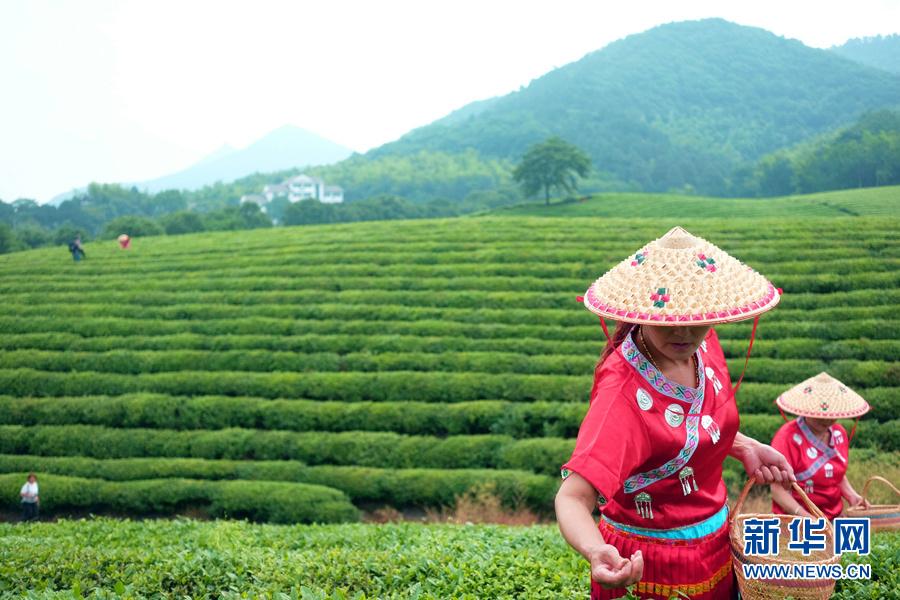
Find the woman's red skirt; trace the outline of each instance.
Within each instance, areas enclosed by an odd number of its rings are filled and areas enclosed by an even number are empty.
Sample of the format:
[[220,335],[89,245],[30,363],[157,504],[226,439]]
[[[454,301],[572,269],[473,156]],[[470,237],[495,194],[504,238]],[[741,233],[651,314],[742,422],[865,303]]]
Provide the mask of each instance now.
[[[639,549],[643,553],[644,563],[642,578],[634,587],[634,593],[641,598],[668,600],[674,596],[681,598],[685,595],[692,600],[731,600],[737,597],[737,584],[733,572],[727,520],[716,532],[694,539],[669,539],[650,537],[618,529],[605,520],[601,518],[599,528],[605,541],[617,548],[621,556],[628,557]],[[625,588],[606,589],[591,581],[591,600],[604,600],[623,597],[626,592]]]

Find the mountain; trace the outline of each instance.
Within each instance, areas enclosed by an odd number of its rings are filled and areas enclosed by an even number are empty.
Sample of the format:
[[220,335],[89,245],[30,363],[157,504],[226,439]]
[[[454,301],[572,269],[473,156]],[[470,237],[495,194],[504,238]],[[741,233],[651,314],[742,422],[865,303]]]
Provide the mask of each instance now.
[[887,36],[880,36],[850,39],[843,45],[830,48],[830,50],[844,57],[866,65],[895,73],[900,75],[900,34],[892,34]]
[[[226,144],[191,166],[181,171],[143,182],[123,183],[126,187],[134,186],[141,190],[153,193],[169,189],[194,190],[220,181],[227,183],[254,173],[280,171],[292,168],[331,164],[343,160],[353,154],[352,150],[306,130],[290,125],[285,125],[271,132],[243,149],[236,149]],[[47,204],[58,206],[64,201],[85,192],[87,188],[83,187],[60,194],[52,198]]]
[[353,151],[316,134],[294,126],[287,125],[275,130],[243,149],[237,150],[225,145],[211,155],[184,170],[152,180],[134,184],[139,188],[154,192],[166,189],[187,189],[192,190],[217,181],[228,182],[256,172],[278,171],[290,168],[330,164],[348,158]]
[[863,66],[828,51],[810,48],[795,40],[784,39],[762,29],[742,26],[716,18],[667,24],[624,38],[535,80],[519,91],[470,105],[366,154],[368,158],[414,154],[423,150],[455,153],[472,147],[483,156],[517,160],[528,146],[556,134],[588,151],[601,175],[649,192],[691,188],[710,193],[727,193],[734,169],[765,154],[845,125],[867,111],[900,103],[900,76]]
[[220,148],[198,161],[194,166],[204,165],[215,161],[234,153],[238,150],[227,144],[223,144]]

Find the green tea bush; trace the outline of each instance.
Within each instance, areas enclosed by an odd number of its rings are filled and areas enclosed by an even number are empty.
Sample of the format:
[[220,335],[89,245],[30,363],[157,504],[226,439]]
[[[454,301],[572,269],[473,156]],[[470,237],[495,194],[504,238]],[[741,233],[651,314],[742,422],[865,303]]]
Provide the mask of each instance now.
[[[170,515],[187,508],[202,509],[211,517],[245,518],[257,521],[288,523],[336,522],[358,520],[359,513],[342,492],[325,486],[300,483],[257,481],[203,481],[184,479],[159,479],[124,481],[120,482],[55,475],[40,475],[41,509],[49,513],[77,509],[85,509],[142,515]],[[27,473],[0,474],[0,488],[7,510],[17,505],[18,491]]]
[[220,429],[232,427],[302,431],[338,431],[365,430],[441,436],[484,433],[506,434],[518,438],[543,436],[574,437],[587,409],[587,403],[535,402],[525,403],[487,400],[452,403],[401,401],[371,402],[349,402],[294,400],[269,400],[252,397],[200,396],[187,398],[162,394],[136,393],[117,396],[91,396],[44,398],[18,398],[0,395],[0,424],[23,425],[51,425],[84,424],[114,427],[170,429]]
[[[406,523],[375,525],[352,523],[309,526],[260,525],[241,522],[201,522],[185,520],[118,521],[102,518],[21,525],[0,523],[0,537],[10,542],[0,546],[0,562],[6,566],[5,592],[10,595],[33,597],[70,597],[74,591],[91,598],[158,596],[163,585],[168,594],[196,598],[258,596],[338,599],[358,596],[369,598],[516,598],[524,596],[544,600],[587,596],[589,589],[588,564],[566,544],[555,525],[512,527],[489,525],[468,526]],[[894,597],[899,585],[897,558],[900,554],[900,535],[894,532],[874,533],[870,557],[843,556],[843,562],[871,562],[874,574],[872,580],[838,581],[834,597],[843,600]]]
[[[286,517],[250,503],[253,486],[221,489],[214,505],[207,483],[323,483],[361,504],[428,507],[444,505],[473,485],[495,484],[508,508],[523,504],[538,512],[549,503],[587,407],[592,371],[605,342],[598,320],[574,300],[599,274],[669,227],[658,220],[516,218],[506,217],[361,224],[160,238],[126,253],[97,243],[77,270],[49,250],[0,257],[0,289],[4,302],[0,333],[0,469],[17,474],[27,469],[135,486],[120,490],[120,504],[153,512],[161,490],[145,480],[187,481],[161,503],[201,503],[216,514],[278,520]],[[762,272],[784,291],[779,308],[762,317],[749,369],[737,400],[743,432],[768,442],[782,422],[773,400],[794,384],[825,370],[862,394],[872,406],[853,438],[853,448],[880,453],[898,448],[900,319],[894,314],[900,299],[900,260],[894,216],[831,219],[683,220],[682,224]],[[716,327],[735,380],[749,342],[751,322]],[[727,460],[723,475],[732,491],[743,479],[742,467]],[[272,488],[272,495],[288,506],[289,491]],[[172,594],[191,595],[193,579]],[[413,579],[427,581],[427,568]]]

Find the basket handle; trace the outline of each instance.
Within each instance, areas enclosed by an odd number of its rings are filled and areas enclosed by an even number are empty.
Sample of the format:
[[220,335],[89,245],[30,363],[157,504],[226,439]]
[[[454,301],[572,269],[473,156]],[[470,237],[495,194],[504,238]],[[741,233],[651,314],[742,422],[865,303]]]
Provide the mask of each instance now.
[[[825,516],[819,508],[812,502],[804,491],[796,482],[792,482],[792,488],[799,495],[809,512],[817,518],[825,518]],[[735,515],[740,514],[744,503],[753,485],[757,483],[755,476],[751,476],[745,485],[739,497],[734,510]]]
[[865,482],[862,494],[863,499],[867,500],[868,488],[872,481],[879,481],[885,484],[889,487],[900,497],[900,492],[891,482],[884,478],[879,476],[872,476]]

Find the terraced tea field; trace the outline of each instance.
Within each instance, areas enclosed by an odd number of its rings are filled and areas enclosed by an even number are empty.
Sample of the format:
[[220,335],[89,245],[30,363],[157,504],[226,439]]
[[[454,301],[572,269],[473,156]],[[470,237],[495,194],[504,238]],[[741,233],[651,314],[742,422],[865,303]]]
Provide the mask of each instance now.
[[[896,218],[841,217],[797,220],[645,220],[482,217],[439,221],[390,222],[140,239],[126,252],[112,242],[87,244],[87,261],[74,264],[60,248],[0,256],[0,333],[0,484],[5,504],[13,510],[25,471],[40,472],[45,513],[87,510],[125,514],[172,514],[189,508],[207,514],[279,522],[343,521],[359,519],[359,509],[441,507],[477,483],[492,482],[506,503],[550,514],[559,465],[568,457],[587,402],[592,370],[604,340],[596,319],[574,300],[605,269],[679,222],[769,276],[785,292],[781,306],[763,318],[739,403],[745,433],[768,441],[782,420],[772,403],[780,391],[824,369],[862,393],[875,408],[861,423],[852,445],[885,454],[900,451],[900,365],[897,360],[900,343],[900,245]],[[733,371],[739,371],[751,325],[743,323],[718,328]],[[732,487],[739,484],[740,470],[730,463],[726,475]]]
[[[75,265],[62,248],[0,256],[0,492],[10,516],[27,470],[39,472],[43,515],[106,513],[123,516],[191,514],[284,523],[350,522],[381,506],[418,510],[446,506],[471,487],[488,483],[509,507],[522,506],[549,517],[560,465],[568,456],[587,403],[591,373],[604,340],[596,319],[574,300],[605,269],[678,223],[762,271],[785,291],[781,306],[763,317],[739,403],[743,432],[767,441],[782,421],[772,403],[780,391],[824,369],[862,393],[873,406],[854,438],[849,476],[858,488],[871,472],[900,477],[900,364],[898,210],[879,217],[834,216],[797,219],[699,219],[692,203],[680,219],[480,217],[436,221],[390,222],[139,239],[125,252],[112,242],[86,244],[88,260]],[[86,594],[94,598],[146,596],[321,598],[568,597],[587,594],[587,565],[565,545],[554,525],[531,527],[336,524],[283,526],[181,521],[125,522],[102,520],[0,526],[0,593],[46,598]],[[839,583],[839,598],[888,598],[897,591],[897,535],[878,534],[873,552],[874,582]],[[736,378],[746,347],[750,326],[744,322],[717,329]],[[742,481],[740,466],[729,462],[724,475],[733,491]]]

